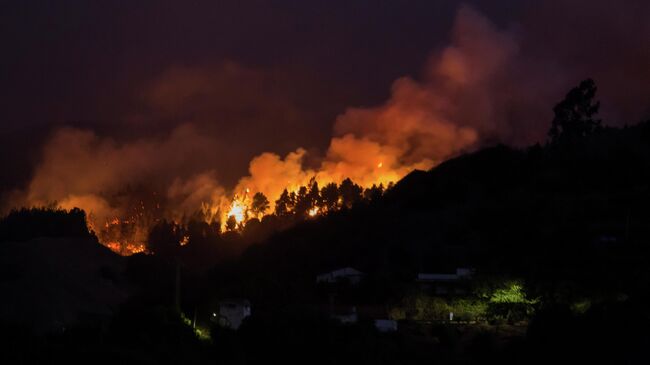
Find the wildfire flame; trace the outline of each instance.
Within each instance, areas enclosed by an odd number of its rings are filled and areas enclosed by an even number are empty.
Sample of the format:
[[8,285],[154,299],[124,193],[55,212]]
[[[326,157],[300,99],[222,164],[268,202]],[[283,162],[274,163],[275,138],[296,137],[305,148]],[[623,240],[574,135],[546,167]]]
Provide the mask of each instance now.
[[227,218],[233,216],[238,224],[239,224],[245,221],[249,209],[244,199],[241,199],[235,196],[231,204],[230,209],[226,215]]
[[139,253],[146,252],[145,244],[121,243],[123,242],[108,242],[104,245],[116,253],[124,256],[128,256]]
[[[12,203],[28,206],[45,205],[54,200],[64,209],[78,207],[97,216],[89,220],[89,225],[102,243],[119,252],[138,253],[147,241],[148,231],[160,218],[182,222],[199,210],[207,223],[220,222],[222,231],[229,217],[242,228],[250,217],[261,218],[274,212],[274,204],[285,190],[295,195],[301,186],[309,187],[313,178],[320,189],[331,183],[341,184],[347,177],[364,189],[396,182],[414,169],[426,170],[447,159],[477,146],[484,128],[491,134],[502,129],[491,120],[499,120],[500,110],[511,110],[510,104],[502,104],[487,85],[497,85],[519,52],[516,40],[470,9],[464,8],[459,14],[452,31],[451,44],[433,55],[427,66],[426,78],[421,81],[408,77],[397,78],[391,88],[390,96],[384,103],[370,107],[350,107],[335,119],[331,141],[324,155],[306,159],[307,150],[299,147],[283,156],[272,152],[260,153],[249,162],[247,175],[241,178],[234,187],[221,185],[214,175],[214,161],[190,161],[187,157],[201,155],[201,151],[214,151],[220,140],[205,136],[191,123],[176,126],[165,138],[145,138],[122,143],[90,131],[68,128],[57,131],[43,148],[43,160],[34,171],[32,180]],[[160,90],[181,85],[197,86],[193,80],[203,80],[201,70],[195,73],[191,71],[166,76],[161,80]],[[156,189],[164,189],[143,201],[132,192],[120,193],[123,188],[140,184],[154,184]],[[326,214],[344,205],[341,198],[317,209],[310,205],[305,215],[311,217]],[[268,200],[268,209],[259,213],[248,197],[261,192]],[[227,67],[233,81],[248,74],[248,69]],[[164,107],[167,93],[156,89],[152,99]],[[466,108],[469,99],[478,108]],[[202,104],[187,106],[202,109]],[[212,158],[224,158],[212,153]],[[284,207],[289,213],[294,207]]]
[[[128,256],[139,253],[147,252],[146,246],[147,237],[153,221],[145,209],[145,205],[143,201],[139,201],[132,211],[132,215],[121,219],[117,216],[107,219],[103,225],[98,225],[96,217],[90,211],[87,217],[87,225],[89,230],[95,233],[100,243],[117,253],[124,256]],[[95,228],[100,226],[100,230]],[[159,209],[159,203],[156,208]]]
[[319,212],[319,207],[313,207],[308,211],[308,215],[311,217],[315,217]]

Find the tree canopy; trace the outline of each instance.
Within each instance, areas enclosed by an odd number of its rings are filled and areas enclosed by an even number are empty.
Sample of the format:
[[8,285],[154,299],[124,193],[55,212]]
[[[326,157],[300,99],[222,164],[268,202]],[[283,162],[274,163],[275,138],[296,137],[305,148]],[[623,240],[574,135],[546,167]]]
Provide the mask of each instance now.
[[595,83],[592,79],[586,79],[576,87],[569,91],[565,98],[554,107],[554,118],[548,134],[552,143],[569,143],[585,136],[593,133],[601,127],[601,120],[594,118],[600,107],[600,102],[594,100],[597,90]]

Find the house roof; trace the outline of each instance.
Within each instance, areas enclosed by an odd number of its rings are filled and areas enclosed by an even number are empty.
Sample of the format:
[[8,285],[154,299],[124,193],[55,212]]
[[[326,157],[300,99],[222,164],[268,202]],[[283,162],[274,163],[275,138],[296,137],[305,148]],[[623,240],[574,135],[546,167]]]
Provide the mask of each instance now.
[[364,275],[366,274],[362,272],[351,267],[344,267],[346,268],[341,268],[333,270],[329,272],[318,275],[321,276],[326,275],[341,276],[357,276]]
[[418,281],[454,281],[459,279],[460,277],[456,274],[447,274],[425,273],[421,273],[419,274],[418,275]]
[[249,300],[238,298],[233,298],[229,299],[225,299],[221,301],[218,302],[219,307],[220,306],[224,305],[229,306],[250,306],[251,304]]
[[446,281],[456,281],[461,279],[470,277],[475,270],[468,268],[457,268],[455,274],[426,273],[419,273],[417,280],[425,282]]

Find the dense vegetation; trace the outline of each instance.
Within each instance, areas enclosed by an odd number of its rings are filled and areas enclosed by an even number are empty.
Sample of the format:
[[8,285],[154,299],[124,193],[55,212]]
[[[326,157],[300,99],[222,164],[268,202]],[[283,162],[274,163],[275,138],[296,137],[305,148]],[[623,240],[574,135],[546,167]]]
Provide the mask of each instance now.
[[[165,255],[191,255],[190,251],[195,251],[196,246],[204,246],[208,251],[202,253],[213,263],[237,255],[250,244],[263,242],[275,233],[286,230],[303,221],[311,220],[343,210],[347,210],[357,206],[370,204],[380,198],[394,184],[389,184],[386,188],[381,184],[364,189],[348,178],[339,184],[329,183],[321,188],[313,178],[306,186],[300,186],[296,192],[289,192],[286,188],[274,204],[274,210],[272,214],[267,213],[270,208],[270,203],[265,195],[259,192],[252,197],[250,207],[242,213],[242,219],[238,222],[234,215],[228,216],[223,229],[220,221],[214,221],[209,224],[201,212],[197,212],[187,223],[176,223],[163,220],[152,226],[147,245],[148,251]],[[187,241],[182,243],[183,237],[187,237]],[[212,251],[207,247],[213,247]]]
[[17,241],[26,241],[40,237],[74,237],[85,238],[91,236],[86,223],[86,216],[84,211],[76,208],[68,211],[54,208],[23,208],[19,210],[14,210],[0,220],[0,242]]

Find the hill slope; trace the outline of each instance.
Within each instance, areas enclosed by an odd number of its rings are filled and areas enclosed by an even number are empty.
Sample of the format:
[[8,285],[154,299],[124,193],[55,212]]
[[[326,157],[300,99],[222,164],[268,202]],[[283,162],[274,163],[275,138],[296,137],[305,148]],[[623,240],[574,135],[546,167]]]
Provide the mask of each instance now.
[[19,324],[38,332],[60,332],[72,325],[97,325],[108,319],[127,297],[127,290],[119,278],[124,270],[125,258],[117,255],[93,239],[73,238],[40,238],[25,242],[5,242],[0,245],[0,291],[2,295],[0,302],[0,321],[7,323]]
[[[288,281],[298,286],[313,282],[315,274],[337,267],[352,266],[364,271],[400,279],[412,279],[418,271],[449,271],[459,265],[474,266],[484,273],[509,274],[545,280],[570,280],[585,290],[612,291],[646,282],[647,250],[644,244],[650,237],[648,226],[650,215],[646,208],[650,202],[650,124],[645,123],[622,129],[607,129],[569,146],[535,146],[523,151],[501,146],[486,149],[448,161],[429,171],[416,171],[407,176],[378,201],[332,214],[316,221],[305,222],[274,236],[265,243],[251,248],[242,257],[236,270],[245,279],[272,283],[275,288]],[[621,279],[630,277],[643,277],[640,283]]]

